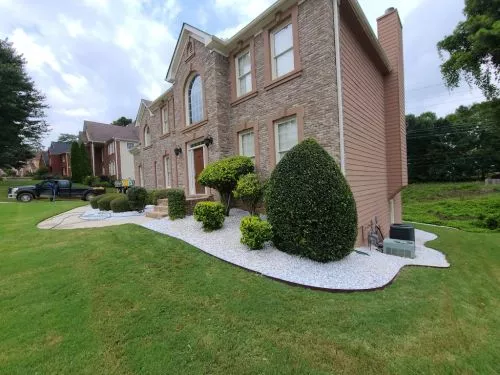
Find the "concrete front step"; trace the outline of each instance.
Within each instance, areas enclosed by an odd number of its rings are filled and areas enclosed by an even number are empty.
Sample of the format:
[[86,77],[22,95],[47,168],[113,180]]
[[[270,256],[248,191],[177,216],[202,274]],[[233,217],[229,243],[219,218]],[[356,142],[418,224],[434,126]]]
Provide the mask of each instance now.
[[146,213],[146,217],[158,219],[168,216],[168,214],[164,212],[152,211]]
[[168,199],[164,198],[166,199],[158,199],[157,202],[157,206],[168,206]]
[[168,213],[168,206],[155,206],[153,209],[154,212],[157,212]]

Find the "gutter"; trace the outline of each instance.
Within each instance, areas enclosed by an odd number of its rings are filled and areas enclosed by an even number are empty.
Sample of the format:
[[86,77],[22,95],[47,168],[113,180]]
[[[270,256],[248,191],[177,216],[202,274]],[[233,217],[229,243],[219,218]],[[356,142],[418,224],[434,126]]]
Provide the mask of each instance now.
[[340,50],[340,32],[339,21],[340,23],[339,14],[339,0],[332,0],[333,10],[334,15],[333,22],[335,45],[336,76],[337,88],[337,104],[338,108],[339,130],[340,156],[340,164],[342,173],[346,176],[345,163],[344,131],[343,103],[342,88],[341,61]]

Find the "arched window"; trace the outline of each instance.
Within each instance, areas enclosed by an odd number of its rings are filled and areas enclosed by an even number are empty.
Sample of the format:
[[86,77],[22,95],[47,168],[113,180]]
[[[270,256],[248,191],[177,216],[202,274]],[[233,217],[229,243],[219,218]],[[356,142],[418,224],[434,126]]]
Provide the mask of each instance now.
[[203,105],[202,84],[201,77],[197,74],[191,78],[186,88],[186,120],[187,125],[190,125],[199,122],[203,120],[203,116],[204,110]]
[[144,147],[146,147],[150,145],[151,143],[151,137],[150,133],[149,126],[146,125],[144,129]]

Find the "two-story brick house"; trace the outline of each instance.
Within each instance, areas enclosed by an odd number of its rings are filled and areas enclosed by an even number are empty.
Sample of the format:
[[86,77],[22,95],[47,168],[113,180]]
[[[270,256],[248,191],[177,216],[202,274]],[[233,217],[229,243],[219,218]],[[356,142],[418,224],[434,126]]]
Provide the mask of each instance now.
[[253,157],[258,173],[267,177],[285,153],[304,138],[313,137],[338,161],[350,184],[357,203],[359,226],[359,242],[364,242],[371,222],[376,216],[386,234],[390,223],[401,220],[401,189],[407,184],[404,109],[402,30],[397,10],[391,8],[378,19],[378,40],[356,0],[279,0],[230,39],[222,40],[187,24],[183,26],[165,79],[172,84],[170,89],[152,102],[141,101],[136,121],[141,144],[135,151],[135,180],[148,188],[176,186],[184,188],[188,197],[195,199],[213,193],[196,183],[196,178],[208,163],[228,156],[240,154]]
[[67,177],[71,176],[71,142],[51,142],[51,144],[47,151],[48,159],[48,164],[49,174],[56,176]]

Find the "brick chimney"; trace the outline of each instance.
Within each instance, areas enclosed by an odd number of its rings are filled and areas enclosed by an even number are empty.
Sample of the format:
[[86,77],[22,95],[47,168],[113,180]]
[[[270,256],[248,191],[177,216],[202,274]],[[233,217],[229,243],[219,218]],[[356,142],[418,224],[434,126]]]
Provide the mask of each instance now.
[[406,136],[405,111],[404,78],[402,27],[398,12],[395,8],[390,8],[386,10],[385,14],[377,19],[378,39],[387,56],[391,66],[391,71],[385,78],[384,86],[385,94],[385,111],[387,150],[388,190],[389,199],[394,198],[408,182],[407,171]]

